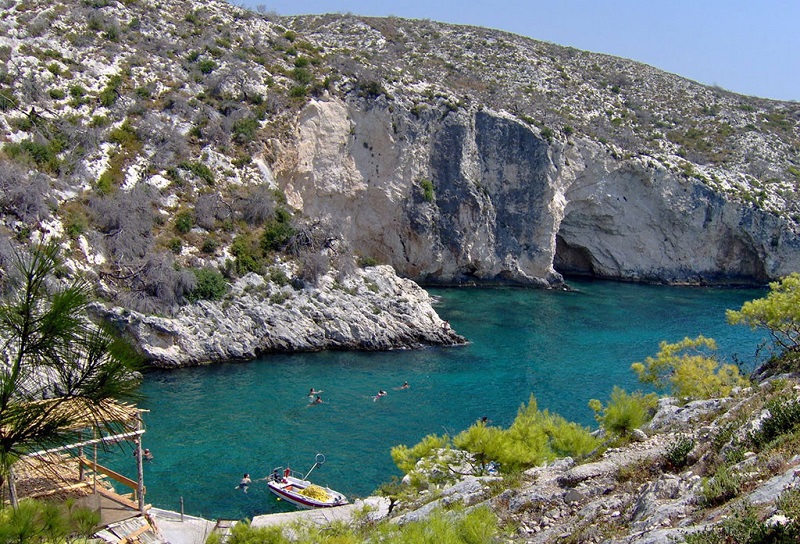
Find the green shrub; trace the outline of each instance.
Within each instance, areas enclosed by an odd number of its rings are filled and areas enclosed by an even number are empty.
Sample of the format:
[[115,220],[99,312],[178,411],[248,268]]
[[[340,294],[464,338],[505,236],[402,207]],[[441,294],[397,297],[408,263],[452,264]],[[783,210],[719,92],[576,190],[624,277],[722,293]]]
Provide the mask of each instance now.
[[209,255],[214,254],[219,246],[219,242],[214,238],[206,238],[203,242],[201,249],[202,252]]
[[660,389],[670,388],[674,395],[684,398],[696,398],[703,399],[729,395],[735,386],[746,386],[749,382],[740,375],[737,367],[729,364],[721,365],[707,353],[716,349],[716,342],[712,339],[699,336],[694,339],[685,338],[682,342],[670,344],[666,342],[660,342],[660,350],[655,357],[647,357],[644,363],[633,363],[632,368],[642,382],[651,384]]
[[411,473],[421,459],[434,456],[438,450],[449,448],[450,441],[448,436],[427,435],[417,444],[411,448],[404,445],[399,445],[392,448],[390,453],[395,465],[405,474]]
[[665,456],[668,466],[673,470],[679,470],[687,465],[689,453],[693,450],[695,444],[694,440],[683,435],[676,436],[675,442],[667,446]]
[[262,257],[259,253],[258,245],[251,236],[245,235],[237,235],[231,246],[231,253],[235,258],[235,267],[237,274],[243,275],[249,272],[257,272],[263,267]]
[[777,524],[769,524],[761,520],[756,509],[747,504],[736,508],[733,514],[722,521],[719,525],[687,535],[685,541],[688,544],[794,544],[800,540],[800,527],[796,521],[785,525]]
[[380,264],[378,260],[373,257],[367,256],[360,256],[358,259],[358,266],[362,268],[366,268],[379,265]]
[[294,228],[291,224],[291,217],[285,209],[281,208],[277,208],[272,217],[265,225],[264,231],[261,237],[261,248],[265,251],[276,251],[283,248],[295,232]]
[[258,528],[251,527],[248,522],[240,522],[233,526],[230,536],[227,540],[228,544],[288,544],[292,541],[283,535],[283,526],[257,527]]
[[253,139],[259,127],[259,123],[257,119],[250,117],[246,117],[235,121],[232,126],[232,135],[235,140],[241,143],[249,141]]
[[190,171],[193,174],[208,184],[212,186],[215,184],[215,177],[211,169],[203,163],[198,161],[185,161],[178,164],[179,168]]
[[179,233],[184,234],[188,233],[192,229],[194,225],[194,217],[192,211],[185,210],[180,212],[176,215],[175,222],[175,228]]
[[198,68],[202,74],[206,75],[211,73],[217,68],[217,64],[214,60],[210,59],[203,59],[198,62]]
[[95,190],[98,195],[108,195],[115,191],[115,174],[110,170],[106,170],[100,175],[95,184]]
[[211,268],[192,269],[197,281],[195,287],[187,297],[192,302],[199,300],[219,300],[225,295],[228,289],[228,284],[222,275],[218,270]]
[[303,85],[298,85],[292,87],[289,92],[289,96],[296,99],[305,98],[307,94],[308,90],[307,86]]
[[656,405],[657,397],[653,394],[644,395],[638,392],[631,394],[616,386],[612,390],[611,398],[605,408],[597,398],[590,401],[589,405],[595,413],[595,417],[600,425],[613,435],[624,437],[629,435],[635,429],[639,428],[647,422]]
[[119,95],[119,90],[122,85],[123,81],[122,77],[119,75],[114,75],[110,77],[105,88],[99,94],[98,98],[102,106],[107,107],[111,107],[116,101]]
[[95,532],[100,522],[100,516],[98,512],[93,512],[87,508],[75,507],[68,509],[59,504],[42,502],[37,500],[27,499],[20,501],[18,508],[8,508],[0,509],[0,541],[5,542],[31,543],[36,542],[73,542],[76,536],[88,538]]
[[290,278],[286,274],[282,268],[272,268],[269,272],[269,280],[279,286],[284,286],[290,284]]
[[175,237],[169,241],[168,246],[171,252],[175,254],[180,254],[183,248],[183,244],[180,238]]
[[12,88],[8,87],[0,87],[0,111],[4,112],[9,111],[16,107],[18,102],[15,96]]
[[702,497],[705,504],[709,506],[716,506],[725,503],[739,495],[743,481],[742,477],[722,464],[711,478],[704,478],[702,482]]
[[72,98],[82,98],[86,95],[87,91],[83,86],[76,84],[69,87],[69,93]]
[[781,435],[789,433],[795,430],[800,424],[800,403],[796,397],[792,395],[782,395],[767,402],[766,407],[770,414],[761,422],[761,426],[757,431],[752,434],[751,439],[757,447],[762,447]]
[[[490,462],[502,459],[508,464],[509,468],[519,466],[516,460],[522,452],[515,450],[511,451],[515,446],[503,430],[497,427],[487,426],[481,422],[471,426],[454,437],[453,442],[456,448],[470,452],[474,455],[478,472],[482,474],[488,467]],[[533,458],[543,458],[541,448],[538,452],[531,451],[529,456],[525,456],[526,460]],[[543,431],[535,442],[542,445],[548,440]],[[504,456],[504,452],[510,454]]]
[[133,152],[139,150],[142,146],[141,141],[136,131],[127,118],[120,126],[112,129],[109,133],[109,141],[110,141],[119,145],[129,152]]
[[30,163],[43,170],[50,173],[55,174],[59,172],[61,163],[57,155],[61,148],[58,142],[54,141],[43,143],[37,142],[29,139],[16,143],[10,142],[5,144],[4,150],[10,159],[26,163]]
[[88,220],[85,214],[81,213],[73,213],[63,218],[65,231],[71,239],[76,239],[84,233],[88,226]]
[[66,94],[64,90],[55,88],[54,89],[50,89],[48,93],[51,98],[56,100],[60,100],[64,98],[65,98]]
[[473,453],[481,469],[491,461],[496,461],[507,471],[521,470],[562,456],[584,457],[598,446],[598,442],[587,429],[556,414],[538,410],[536,399],[532,395],[527,405],[522,404],[512,425],[506,430],[494,427],[488,427],[480,421],[453,438],[453,442],[456,447]]
[[770,334],[776,345],[788,352],[797,351],[800,346],[800,274],[794,272],[778,281],[769,284],[770,290],[766,297],[751,301],[745,302],[739,311],[729,310],[726,314],[728,322],[732,324],[742,324],[754,329],[761,329]]
[[304,86],[309,84],[313,78],[311,72],[304,68],[300,67],[295,67],[292,71],[292,76],[295,81],[299,84]]
[[420,185],[423,191],[423,199],[427,202],[433,202],[435,198],[434,187],[433,183],[431,180],[423,178],[420,182]]

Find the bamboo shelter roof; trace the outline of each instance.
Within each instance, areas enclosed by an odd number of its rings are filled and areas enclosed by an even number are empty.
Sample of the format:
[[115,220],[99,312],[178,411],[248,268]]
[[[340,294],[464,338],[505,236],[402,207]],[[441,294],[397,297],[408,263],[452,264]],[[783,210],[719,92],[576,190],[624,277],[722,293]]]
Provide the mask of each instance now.
[[135,405],[124,403],[109,399],[96,403],[90,400],[76,397],[71,399],[47,399],[29,402],[25,405],[39,410],[41,414],[41,424],[46,424],[48,420],[57,421],[67,421],[68,423],[62,430],[69,431],[77,431],[87,428],[120,424],[131,428],[135,427],[139,411]]

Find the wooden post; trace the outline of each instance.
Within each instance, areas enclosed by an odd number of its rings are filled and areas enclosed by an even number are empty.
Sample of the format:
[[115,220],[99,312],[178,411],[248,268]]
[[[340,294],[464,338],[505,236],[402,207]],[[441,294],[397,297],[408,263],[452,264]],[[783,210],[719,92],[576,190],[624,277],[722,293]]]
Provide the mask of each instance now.
[[181,495],[180,500],[180,510],[181,522],[184,522],[184,499]]
[[[97,492],[97,469],[96,471],[97,463],[97,444],[95,443],[93,447],[93,460],[95,468],[93,472],[93,493],[96,494]],[[97,431],[95,428],[93,431],[93,438],[96,439],[97,437]]]
[[[145,511],[144,486],[143,463],[142,435],[138,434],[136,442],[137,446],[137,493],[138,505],[140,513],[144,515]],[[136,421],[137,427],[137,431],[142,431],[142,426],[141,413],[137,412]]]
[[[84,465],[80,462],[78,463],[79,467],[79,482],[83,482],[85,475]],[[79,446],[78,449],[78,457],[81,458],[83,457],[83,446]]]
[[9,467],[7,479],[8,479],[9,497],[12,507],[16,510],[18,507],[18,499],[16,487],[16,482],[13,465]]

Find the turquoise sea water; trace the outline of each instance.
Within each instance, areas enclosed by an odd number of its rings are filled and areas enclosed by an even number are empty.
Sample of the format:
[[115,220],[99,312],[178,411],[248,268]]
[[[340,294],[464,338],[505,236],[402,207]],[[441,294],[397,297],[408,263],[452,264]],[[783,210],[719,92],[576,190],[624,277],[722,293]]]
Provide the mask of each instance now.
[[[310,478],[354,497],[367,495],[399,472],[391,461],[390,450],[396,444],[414,445],[426,434],[455,434],[485,415],[494,425],[509,426],[521,404],[534,394],[540,406],[586,425],[595,424],[587,403],[592,398],[607,400],[614,384],[631,390],[640,388],[629,365],[657,352],[659,340],[675,341],[700,334],[715,338],[725,359],[751,361],[763,336],[725,324],[725,309],[739,309],[744,301],[763,296],[764,291],[663,287],[601,282],[572,282],[575,292],[511,289],[430,289],[442,300],[436,310],[470,341],[468,346],[376,353],[342,352],[272,355],[259,361],[147,373],[143,386],[146,432],[144,443],[156,457],[144,467],[148,503],[177,511],[183,496],[186,513],[211,518],[240,518],[293,508],[269,494],[265,482],[255,482],[247,495],[234,489],[245,471],[255,478],[266,476],[274,466],[288,466],[304,472],[310,468],[318,451],[326,455],[326,462]],[[105,461],[125,474],[135,474],[135,463],[129,448]],[[323,405],[310,405],[306,395],[311,387],[322,390]],[[378,389],[389,391],[386,397],[373,401]],[[406,380],[411,389],[397,389]]]

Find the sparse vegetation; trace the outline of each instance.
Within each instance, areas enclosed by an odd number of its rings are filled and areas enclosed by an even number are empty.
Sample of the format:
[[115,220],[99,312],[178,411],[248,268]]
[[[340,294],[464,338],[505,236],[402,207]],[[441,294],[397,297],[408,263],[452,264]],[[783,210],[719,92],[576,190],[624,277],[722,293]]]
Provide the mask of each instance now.
[[655,394],[643,394],[639,392],[631,394],[616,386],[612,390],[610,402],[604,407],[597,398],[590,401],[589,406],[595,413],[595,417],[602,427],[614,436],[627,437],[634,429],[638,429],[650,419],[657,403],[657,398]]
[[668,390],[680,398],[701,399],[728,395],[733,388],[748,385],[747,380],[740,375],[737,367],[729,364],[720,365],[710,354],[716,347],[716,343],[712,340],[699,335],[696,339],[686,338],[682,341],[675,343],[660,342],[660,352],[654,357],[648,357],[644,363],[635,363],[631,366],[642,382],[651,384],[662,390]]
[[729,310],[727,314],[728,322],[732,324],[743,324],[755,329],[760,329],[768,332],[777,346],[790,353],[800,351],[800,274],[793,273],[778,281],[769,284],[770,290],[766,297],[746,302],[739,311]]
[[420,182],[420,186],[423,192],[423,199],[427,202],[433,202],[435,199],[434,186],[432,181],[424,177]]
[[196,284],[187,297],[190,301],[194,302],[198,300],[218,300],[222,298],[228,290],[228,284],[220,272],[215,269],[208,268],[192,269],[196,279]]

